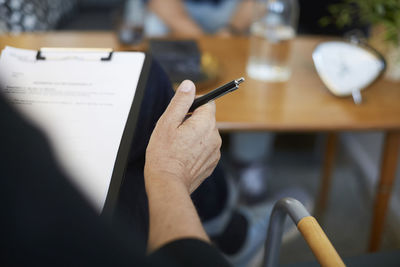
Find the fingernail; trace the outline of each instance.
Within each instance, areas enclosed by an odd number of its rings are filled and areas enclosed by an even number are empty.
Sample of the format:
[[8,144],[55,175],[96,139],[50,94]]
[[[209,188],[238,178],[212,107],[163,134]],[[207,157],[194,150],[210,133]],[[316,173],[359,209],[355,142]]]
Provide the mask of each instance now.
[[180,91],[183,92],[189,92],[193,90],[194,88],[193,83],[191,82],[192,81],[186,80],[182,82],[179,88]]

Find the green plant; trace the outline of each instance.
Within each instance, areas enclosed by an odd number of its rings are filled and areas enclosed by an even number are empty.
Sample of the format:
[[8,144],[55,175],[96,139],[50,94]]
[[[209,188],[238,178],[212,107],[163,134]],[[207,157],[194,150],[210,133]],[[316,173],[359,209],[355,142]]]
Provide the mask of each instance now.
[[330,12],[331,16],[321,18],[320,23],[323,26],[334,24],[341,28],[345,26],[348,26],[354,23],[360,23],[366,25],[382,25],[385,30],[385,40],[396,45],[400,45],[400,0],[342,0],[341,3],[330,5],[327,10]]

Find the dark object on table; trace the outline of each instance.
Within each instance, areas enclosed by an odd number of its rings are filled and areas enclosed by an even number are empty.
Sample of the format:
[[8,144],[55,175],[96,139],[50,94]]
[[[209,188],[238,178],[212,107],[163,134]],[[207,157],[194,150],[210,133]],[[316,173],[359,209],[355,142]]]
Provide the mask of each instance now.
[[201,61],[201,53],[195,41],[191,40],[167,41],[169,40],[150,40],[150,52],[156,60],[158,60],[173,83],[180,82],[186,79],[190,79],[195,82],[203,80],[205,75],[202,74]]
[[128,25],[122,25],[118,31],[118,36],[119,40],[122,44],[131,45],[139,44],[143,39],[143,28],[139,27],[131,27]]

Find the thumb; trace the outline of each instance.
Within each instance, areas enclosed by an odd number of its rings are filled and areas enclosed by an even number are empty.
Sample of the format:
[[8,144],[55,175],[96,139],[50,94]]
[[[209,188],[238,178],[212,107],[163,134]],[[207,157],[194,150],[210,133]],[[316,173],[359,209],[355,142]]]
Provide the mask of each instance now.
[[166,118],[169,122],[174,123],[178,126],[182,123],[192,104],[194,100],[195,92],[195,86],[193,82],[189,80],[184,80],[180,85],[176,91],[175,96],[173,97],[164,114]]

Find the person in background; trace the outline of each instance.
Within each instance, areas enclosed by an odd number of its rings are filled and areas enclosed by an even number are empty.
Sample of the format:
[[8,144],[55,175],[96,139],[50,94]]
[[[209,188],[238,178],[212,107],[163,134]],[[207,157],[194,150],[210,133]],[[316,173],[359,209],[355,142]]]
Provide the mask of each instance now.
[[204,34],[217,34],[222,36],[242,34],[246,32],[252,21],[252,16],[255,0],[143,0],[147,3],[149,12],[144,24],[145,35],[150,36],[163,36],[169,34],[193,37],[200,36]]
[[[141,0],[146,3],[149,11],[145,20],[145,34],[148,36],[163,36],[168,34],[190,36],[194,37],[206,34],[215,34],[224,36],[231,35],[240,35],[247,34],[253,19],[254,11],[257,0]],[[341,2],[341,0],[328,0],[324,1],[314,0],[298,0],[300,8],[299,29],[299,34],[340,35],[359,25],[355,25],[343,29],[339,29],[333,25],[323,26],[318,22],[323,16],[329,16],[328,7],[329,5]]]

